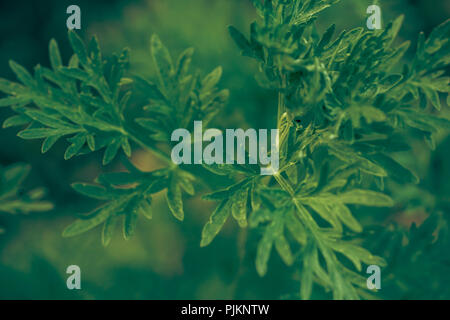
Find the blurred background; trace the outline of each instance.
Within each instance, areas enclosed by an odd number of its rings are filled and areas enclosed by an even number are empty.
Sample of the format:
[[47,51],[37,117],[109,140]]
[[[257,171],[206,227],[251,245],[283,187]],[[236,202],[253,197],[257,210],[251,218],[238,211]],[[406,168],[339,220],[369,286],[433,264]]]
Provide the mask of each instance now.
[[[96,204],[75,193],[70,187],[71,182],[92,181],[100,172],[118,170],[118,163],[101,168],[101,154],[82,156],[67,161],[63,160],[64,141],[60,141],[49,153],[41,155],[39,141],[25,141],[16,137],[17,129],[1,129],[0,134],[0,164],[4,166],[17,162],[29,163],[33,168],[23,187],[44,186],[48,191],[48,198],[57,206],[50,212],[25,215],[9,215],[0,213],[0,226],[6,230],[0,237],[0,299],[275,299],[295,296],[299,285],[295,268],[286,268],[276,254],[272,256],[268,274],[262,279],[255,272],[254,262],[257,234],[246,234],[230,222],[209,247],[199,248],[201,230],[213,208],[196,197],[188,199],[184,223],[177,222],[169,213],[162,195],[155,200],[152,222],[141,219],[134,239],[125,242],[118,231],[109,248],[102,248],[99,228],[81,236],[67,239],[61,237],[61,232],[74,218],[74,213],[88,212]],[[125,47],[131,48],[131,72],[150,77],[154,74],[148,48],[150,35],[157,32],[174,57],[187,47],[195,47],[194,65],[206,73],[220,64],[225,71],[220,86],[231,89],[230,101],[220,117],[220,127],[271,127],[276,114],[275,94],[257,86],[254,76],[257,68],[253,62],[241,56],[227,33],[227,26],[231,24],[244,31],[257,16],[248,0],[134,0],[70,1],[62,0],[28,1],[0,1],[0,78],[15,79],[7,63],[11,58],[28,69],[38,64],[49,66],[48,43],[51,38],[56,38],[66,62],[72,53],[67,40],[66,7],[76,3],[81,9],[81,29],[79,34],[86,39],[96,34],[106,55]],[[397,227],[406,229],[414,222],[420,224],[429,212],[439,206],[447,211],[450,191],[450,164],[448,160],[449,137],[441,134],[435,151],[431,152],[422,141],[416,142],[413,152],[403,156],[403,163],[413,169],[422,179],[421,184],[404,190],[390,186],[396,198],[406,204],[401,212],[363,212],[360,217],[377,215],[376,222],[381,225],[395,222]],[[414,46],[419,31],[427,33],[450,16],[450,0],[380,0],[384,24],[401,14],[406,15],[399,41],[411,40]],[[374,1],[362,0],[342,0],[339,4],[326,11],[317,21],[318,31],[323,31],[333,22],[339,30],[366,25],[366,8]],[[67,291],[65,269],[72,264],[79,265],[82,271],[82,290]],[[158,165],[146,152],[135,150],[132,161],[143,170],[151,170]],[[387,291],[385,298],[427,298],[427,288],[419,288],[415,291]],[[10,111],[0,107],[0,123],[10,115]],[[248,236],[245,246],[239,243]]]

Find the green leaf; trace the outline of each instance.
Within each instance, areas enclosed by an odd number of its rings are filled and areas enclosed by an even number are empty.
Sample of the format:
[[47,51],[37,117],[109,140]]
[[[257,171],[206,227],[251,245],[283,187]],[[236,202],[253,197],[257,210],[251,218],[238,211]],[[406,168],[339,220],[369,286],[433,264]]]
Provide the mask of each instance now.
[[329,44],[334,33],[336,28],[335,24],[332,24],[325,32],[323,36],[318,45],[318,51],[320,52]]
[[109,217],[110,213],[107,207],[102,207],[104,208],[97,209],[92,218],[85,220],[79,219],[67,227],[63,232],[62,237],[72,237],[81,234],[90,230],[96,227],[105,221]]
[[222,68],[220,67],[218,67],[215,69],[202,80],[202,90],[205,92],[207,92],[211,90],[216,86],[220,79],[222,75]]
[[174,216],[176,218],[181,221],[185,220],[184,219],[184,215],[181,189],[178,183],[178,179],[174,176],[172,175],[171,181],[167,191],[166,198],[168,205],[170,210]]
[[[335,215],[349,228],[355,232],[359,233],[363,230],[362,226],[360,224],[353,216],[351,212],[348,208],[348,207],[343,204],[337,202],[330,205]],[[340,197],[338,198],[342,201]]]
[[242,55],[249,55],[251,56],[253,51],[251,45],[244,35],[238,30],[234,27],[229,25],[228,29],[231,36],[234,41],[241,51]]
[[3,128],[8,128],[16,126],[21,126],[26,124],[30,122],[31,120],[28,116],[24,115],[14,115],[14,116],[7,118],[3,123]]
[[354,204],[370,206],[379,207],[390,207],[394,205],[394,201],[388,196],[384,194],[375,191],[358,189],[354,189],[349,191],[342,193],[338,195],[339,200],[347,204]]
[[174,73],[172,61],[168,50],[162,43],[158,36],[154,34],[151,39],[151,51],[154,63],[158,71],[159,78],[162,85],[167,88],[167,84],[171,81],[170,80]]
[[17,83],[4,79],[0,78],[0,91],[4,92],[4,93],[12,95],[16,95],[19,93],[23,92],[25,88],[21,85]]
[[136,211],[133,210],[125,214],[124,220],[123,231],[124,237],[127,241],[128,240],[134,235],[137,224],[138,215]]
[[409,170],[393,159],[383,154],[379,153],[371,156],[372,160],[385,169],[388,174],[388,177],[391,178],[400,183],[412,183],[416,184],[419,182],[419,178],[413,173]]
[[231,209],[233,217],[234,217],[239,224],[239,226],[243,228],[247,226],[247,204],[248,194],[248,190],[246,187],[246,189],[235,192],[231,201],[232,201]]
[[6,97],[8,98],[4,98],[0,99],[0,107],[4,107],[16,105],[21,104],[25,104],[31,101],[30,100],[30,99],[26,97]]
[[41,150],[42,153],[45,153],[50,150],[53,145],[62,137],[58,135],[54,136],[50,136],[45,139],[42,145]]
[[143,215],[143,216],[149,220],[153,219],[152,218],[151,199],[152,198],[147,198],[149,199],[144,199],[140,204],[138,208],[138,213]]
[[226,201],[222,201],[216,208],[212,214],[209,220],[204,227],[202,231],[202,237],[200,245],[202,247],[209,245],[220,231],[224,225],[228,218],[230,214],[230,210],[229,205]]
[[84,66],[88,66],[88,59],[87,55],[86,48],[81,38],[77,35],[75,31],[70,30],[68,34],[69,34],[69,39],[71,46],[78,58],[80,63]]
[[34,129],[26,129],[18,133],[17,136],[24,139],[39,139],[57,135],[61,133],[62,132],[56,129],[42,128],[36,128]]
[[274,239],[273,238],[273,229],[269,225],[266,229],[262,239],[258,244],[257,248],[256,263],[256,269],[258,273],[262,278],[267,272],[267,267],[270,256],[272,249]]
[[54,70],[56,71],[58,68],[62,66],[62,61],[59,49],[56,41],[54,40],[56,39],[51,39],[49,45],[49,52],[50,62],[53,69]]
[[114,138],[111,143],[107,146],[105,152],[104,151],[103,162],[102,160],[103,165],[108,165],[116,156],[118,151],[121,146],[121,142],[120,139],[116,138]]
[[131,157],[132,152],[130,144],[128,138],[124,138],[122,144],[122,149],[124,152],[126,156]]
[[110,215],[106,220],[103,226],[102,235],[102,243],[104,247],[108,246],[112,239],[116,225],[117,221],[117,217],[113,215]]
[[85,183],[74,183],[71,185],[74,190],[81,194],[91,198],[102,200],[113,200],[114,198],[114,194],[109,193],[104,187],[96,185]]
[[9,64],[11,68],[21,82],[27,86],[33,88],[35,85],[35,81],[28,71],[24,68],[15,62],[11,60],[10,60]]
[[79,152],[84,145],[86,141],[86,137],[85,134],[78,134],[78,135],[72,138],[68,139],[72,143],[66,150],[64,155],[64,159],[67,160],[71,159],[74,156]]
[[59,67],[59,72],[65,76],[87,82],[92,77],[86,72],[80,69],[76,68]]
[[280,256],[285,264],[289,266],[291,266],[294,262],[294,258],[288,242],[284,235],[281,235],[276,238],[275,243],[275,247]]
[[194,53],[194,49],[192,48],[188,48],[181,54],[177,62],[176,72],[175,74],[176,78],[180,81],[187,73],[192,60],[192,57]]
[[311,297],[313,282],[313,272],[315,264],[314,259],[317,253],[317,249],[312,242],[309,242],[304,250],[303,265],[300,282],[301,284],[300,295],[303,300],[307,300]]

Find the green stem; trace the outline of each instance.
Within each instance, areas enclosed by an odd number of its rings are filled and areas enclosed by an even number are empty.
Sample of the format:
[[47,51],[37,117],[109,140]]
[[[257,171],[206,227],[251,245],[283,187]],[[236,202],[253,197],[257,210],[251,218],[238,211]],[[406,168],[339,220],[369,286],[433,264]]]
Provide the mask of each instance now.
[[131,133],[127,131],[125,131],[125,135],[136,143],[143,148],[149,151],[159,158],[161,160],[167,164],[171,164],[174,165],[170,158],[163,152],[156,148],[150,145]]

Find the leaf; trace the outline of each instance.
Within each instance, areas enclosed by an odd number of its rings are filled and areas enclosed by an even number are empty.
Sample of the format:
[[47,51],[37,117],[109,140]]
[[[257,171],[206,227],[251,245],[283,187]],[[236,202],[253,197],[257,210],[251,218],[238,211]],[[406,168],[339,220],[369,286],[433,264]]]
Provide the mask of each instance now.
[[313,272],[315,263],[314,258],[316,254],[317,250],[313,243],[309,242],[305,248],[304,251],[303,266],[301,274],[301,281],[300,279],[301,286],[300,291],[300,295],[303,300],[307,300],[311,297],[313,282]]
[[338,219],[336,209],[333,204],[328,202],[321,198],[309,198],[304,200],[306,204],[312,208],[316,212],[335,229],[340,232],[342,231],[342,225]]
[[192,48],[188,48],[181,54],[177,62],[176,72],[175,74],[176,78],[180,81],[187,73],[192,60],[192,57],[194,53],[194,49]]
[[325,46],[327,46],[331,40],[332,37],[335,31],[336,26],[334,25],[336,24],[332,24],[325,32],[323,36],[318,45],[318,51],[321,52]]
[[247,188],[245,189],[234,193],[232,201],[231,209],[233,217],[234,217],[239,224],[239,226],[243,228],[247,226],[247,204],[248,194],[248,190]]
[[31,119],[28,116],[24,115],[15,115],[6,119],[3,123],[3,128],[8,128],[16,126],[21,126],[30,122]]
[[286,228],[290,231],[291,234],[298,243],[302,244],[302,245],[306,243],[306,230],[297,218],[292,210],[291,210],[285,214],[285,224]]
[[132,153],[130,144],[128,138],[124,138],[122,144],[122,148],[126,156],[131,157],[131,155]]
[[54,40],[56,39],[51,39],[49,45],[49,52],[50,62],[53,69],[54,70],[56,71],[58,68],[62,66],[62,61],[59,49],[56,41]]
[[[331,207],[335,214],[346,226],[352,230],[357,233],[362,232],[363,229],[359,222],[354,218],[347,206],[344,205],[340,203],[332,203]],[[342,201],[340,197],[338,198]]]
[[90,80],[91,76],[86,72],[80,69],[76,68],[59,67],[59,72],[65,76],[76,79],[86,82],[86,81]]
[[104,153],[103,160],[102,162],[104,166],[107,165],[116,157],[117,153],[118,152],[121,145],[121,141],[119,139],[115,138],[114,138],[111,143],[107,146],[105,151]]
[[264,234],[262,240],[258,244],[257,248],[256,263],[256,268],[258,273],[262,278],[267,272],[267,267],[270,256],[272,249],[274,239],[272,235],[273,230],[269,227],[267,227]]
[[127,241],[128,240],[134,235],[137,223],[138,215],[134,210],[125,214],[124,221],[123,231],[124,237]]
[[171,58],[168,50],[162,43],[158,36],[154,34],[151,39],[151,51],[154,63],[158,71],[158,74],[162,85],[167,88],[167,84],[169,83],[169,79],[173,76],[174,71],[173,70],[173,66]]
[[109,216],[110,212],[106,206],[97,210],[94,214],[92,218],[85,220],[78,219],[64,230],[62,236],[65,237],[72,237],[81,234],[90,230],[96,227],[105,221]]
[[9,64],[11,68],[21,82],[27,86],[33,88],[35,85],[35,81],[28,71],[24,68],[15,62],[11,60],[10,59]]
[[65,161],[70,159],[78,153],[84,145],[86,141],[86,138],[85,134],[78,134],[78,135],[68,140],[73,143],[66,149],[64,156]]
[[184,219],[184,215],[181,189],[178,183],[178,179],[172,173],[172,176],[170,184],[167,191],[166,198],[169,208],[172,213],[177,220],[183,221]]
[[21,92],[23,92],[25,88],[21,85],[17,83],[4,79],[0,78],[0,91],[1,91],[7,94],[16,95]]
[[230,214],[229,206],[226,201],[222,201],[216,208],[212,214],[209,220],[205,225],[202,231],[202,237],[200,245],[202,247],[209,245],[220,231],[228,218]]
[[70,30],[68,34],[69,35],[69,39],[71,46],[78,58],[80,63],[84,66],[88,66],[88,60],[87,55],[86,48],[81,38],[77,35],[75,31],[71,30]]
[[419,178],[413,173],[409,170],[393,159],[383,154],[379,153],[371,156],[372,160],[385,169],[388,174],[388,177],[391,178],[400,183],[412,183],[416,184],[419,182]]
[[384,194],[377,192],[369,190],[354,189],[349,191],[342,193],[338,195],[339,200],[347,204],[354,204],[370,206],[379,207],[390,207],[394,205],[394,201],[388,196]]
[[113,236],[117,220],[118,219],[114,215],[110,215],[106,220],[103,226],[102,237],[102,243],[104,247],[108,246],[111,241],[112,237]]
[[215,69],[202,80],[202,90],[205,92],[207,92],[211,90],[216,86],[220,79],[222,75],[222,68],[220,67],[218,67]]
[[85,183],[74,183],[71,185],[74,190],[81,194],[91,198],[102,200],[112,200],[114,199],[114,195],[108,192],[104,187],[96,185]]
[[289,266],[291,266],[294,262],[294,258],[290,248],[290,246],[287,240],[284,236],[285,235],[281,235],[276,238],[275,243],[275,247],[280,256],[285,264]]
[[152,198],[147,198],[149,199],[144,199],[140,204],[138,208],[138,213],[143,215],[143,216],[149,220],[153,219],[152,218],[151,199]]
[[11,106],[19,104],[25,104],[29,102],[30,100],[29,98],[25,97],[6,97],[8,98],[4,98],[0,99],[0,107],[4,107]]
[[42,128],[36,128],[34,129],[26,129],[18,133],[17,136],[24,139],[38,139],[45,138],[50,136],[54,136],[62,133],[60,131],[56,129]]
[[53,145],[62,137],[58,135],[54,136],[50,136],[45,139],[42,145],[41,150],[42,153],[45,153],[50,150]]
[[253,52],[251,45],[244,35],[238,30],[234,27],[233,26],[229,26],[228,28],[230,35],[236,44],[241,50],[242,55],[252,55],[252,50]]

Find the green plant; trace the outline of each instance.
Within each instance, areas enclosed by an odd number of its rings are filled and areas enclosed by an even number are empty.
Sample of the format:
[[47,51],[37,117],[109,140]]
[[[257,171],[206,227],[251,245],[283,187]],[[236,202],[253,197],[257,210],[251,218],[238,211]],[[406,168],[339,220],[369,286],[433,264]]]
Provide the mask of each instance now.
[[[23,182],[30,172],[31,166],[21,163],[17,163],[6,167],[0,166],[0,213],[8,213],[13,214],[46,211],[50,210],[54,207],[50,202],[41,200],[45,194],[44,188],[37,188],[24,193],[21,187]],[[0,228],[0,234],[4,230]]]
[[[230,34],[244,55],[255,59],[259,65],[258,83],[278,95],[278,116],[275,122],[280,132],[280,171],[272,177],[260,176],[259,165],[208,165],[203,167],[216,175],[228,177],[231,183],[203,198],[219,203],[202,231],[201,246],[209,245],[230,216],[243,228],[251,228],[262,234],[256,256],[256,271],[264,277],[273,246],[286,265],[295,265],[300,269],[301,299],[311,298],[314,282],[333,294],[334,299],[370,298],[362,266],[370,264],[385,265],[385,260],[364,248],[361,222],[351,213],[355,206],[390,207],[396,205],[391,197],[383,192],[385,181],[393,180],[401,184],[417,184],[418,177],[392,157],[393,152],[410,150],[411,136],[424,138],[433,149],[436,133],[449,128],[450,120],[434,115],[441,107],[439,92],[449,93],[449,78],[444,75],[448,62],[450,23],[446,22],[435,29],[427,39],[421,33],[414,62],[399,69],[401,59],[409,47],[409,42],[397,45],[395,40],[402,23],[402,16],[379,31],[364,31],[362,27],[343,32],[333,40],[335,25],[329,27],[321,37],[313,22],[319,14],[338,0],[253,1],[260,19],[251,24],[249,39],[234,27],[229,28]],[[75,53],[64,67],[56,43],[52,40],[49,47],[52,69],[36,66],[34,76],[14,62],[9,63],[22,84],[0,79],[0,90],[10,96],[0,100],[0,106],[10,106],[18,114],[5,121],[5,126],[28,126],[17,135],[25,139],[43,139],[42,152],[47,152],[58,139],[66,136],[70,144],[64,155],[65,160],[77,155],[104,149],[103,165],[110,163],[122,148],[122,162],[128,171],[100,174],[95,184],[77,183],[72,187],[81,194],[104,201],[102,205],[64,229],[63,236],[75,236],[103,223],[102,242],[108,246],[118,218],[123,218],[123,232],[126,239],[133,234],[139,215],[152,218],[151,200],[153,195],[165,189],[168,206],[175,218],[184,220],[182,193],[195,194],[194,184],[203,178],[188,166],[176,167],[158,143],[170,144],[170,133],[177,128],[191,128],[194,120],[202,120],[204,127],[218,114],[228,98],[228,91],[216,88],[221,76],[221,67],[202,78],[198,72],[188,73],[193,49],[184,50],[175,64],[157,36],[151,38],[151,54],[157,69],[157,83],[135,76],[126,76],[128,50],[107,59],[102,57],[97,40],[93,38],[86,48],[75,32],[69,32],[69,39]],[[166,167],[150,172],[142,172],[131,163],[132,144],[147,149],[161,159]],[[133,119],[128,116],[129,100],[135,93],[147,100],[141,116]]]

